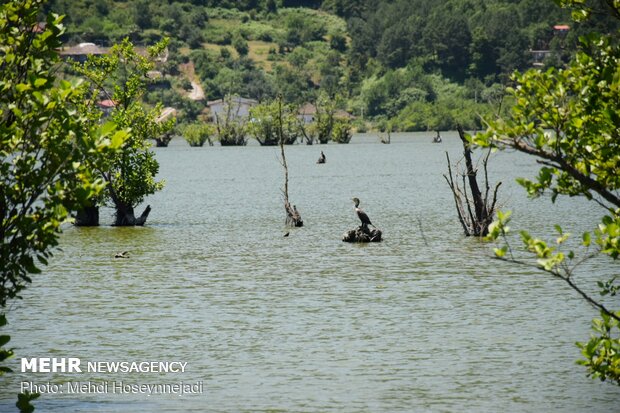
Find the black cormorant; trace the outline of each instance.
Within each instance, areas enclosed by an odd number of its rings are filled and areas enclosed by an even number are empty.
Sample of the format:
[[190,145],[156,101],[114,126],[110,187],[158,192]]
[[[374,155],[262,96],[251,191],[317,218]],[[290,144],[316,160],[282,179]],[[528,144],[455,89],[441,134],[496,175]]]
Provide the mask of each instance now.
[[353,198],[352,199],[355,205],[355,211],[362,224],[362,228],[367,228],[368,225],[372,225],[374,227],[368,216],[363,210],[359,208],[360,201],[357,197]]

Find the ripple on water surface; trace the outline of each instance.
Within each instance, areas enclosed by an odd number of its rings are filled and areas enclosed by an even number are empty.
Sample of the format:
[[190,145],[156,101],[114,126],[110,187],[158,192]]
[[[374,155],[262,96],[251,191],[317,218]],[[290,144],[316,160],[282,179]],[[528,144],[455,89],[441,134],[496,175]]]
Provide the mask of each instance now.
[[[204,380],[205,394],[180,397],[44,396],[36,403],[37,411],[62,412],[311,411],[316,412],[403,411],[616,411],[618,389],[589,380],[574,362],[580,355],[573,342],[587,338],[593,311],[563,285],[534,271],[490,260],[489,244],[462,238],[449,191],[443,179],[446,149],[456,158],[461,153],[457,136],[447,134],[442,145],[432,145],[427,137],[395,135],[391,145],[378,145],[373,136],[356,136],[351,145],[321,146],[329,162],[316,166],[319,148],[299,145],[286,149],[291,175],[290,196],[301,212],[307,226],[290,230],[284,229],[281,191],[283,176],[275,148],[188,148],[180,141],[156,152],[168,187],[148,200],[154,209],[145,228],[67,228],[61,239],[62,249],[8,315],[17,356],[69,356],[92,360],[182,360],[189,364],[182,381]],[[515,176],[532,176],[535,166],[513,154],[499,154],[490,175],[502,180],[505,205],[515,211],[515,227],[526,227],[549,235],[555,221],[569,221],[575,234],[593,224],[598,213],[577,199],[551,205],[545,200],[527,201],[513,182]],[[351,197],[359,197],[366,212],[385,233],[385,242],[371,245],[351,245],[340,242],[341,233],[357,225]],[[12,404],[19,381],[32,378],[18,373],[1,378],[0,411]],[[587,264],[592,273],[614,272],[607,261]],[[132,376],[119,379],[178,381],[180,376]],[[95,377],[81,376],[80,380],[116,380],[120,377],[101,374]],[[130,259],[113,259],[115,252],[129,250]],[[68,380],[76,377],[49,375],[49,380]],[[587,285],[590,270],[579,278]]]

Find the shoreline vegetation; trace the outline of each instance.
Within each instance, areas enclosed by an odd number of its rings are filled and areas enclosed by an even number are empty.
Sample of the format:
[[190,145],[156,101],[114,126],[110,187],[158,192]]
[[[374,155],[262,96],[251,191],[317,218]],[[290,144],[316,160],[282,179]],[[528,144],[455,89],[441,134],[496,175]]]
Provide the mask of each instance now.
[[[105,54],[110,47],[127,38],[140,49],[169,37],[166,56],[150,76],[152,81],[143,99],[150,106],[161,105],[176,109],[176,134],[181,134],[187,124],[205,123],[218,126],[210,103],[236,96],[261,104],[272,101],[281,93],[284,103],[298,109],[310,104],[317,106],[326,97],[335,104],[335,108],[350,115],[350,129],[355,131],[406,132],[454,130],[457,124],[468,130],[484,129],[484,120],[504,113],[514,102],[506,101],[505,88],[511,85],[510,74],[515,70],[524,71],[533,67],[546,69],[563,67],[578,48],[578,38],[594,28],[607,34],[618,28],[618,22],[608,16],[596,14],[589,23],[572,21],[570,11],[556,6],[553,1],[522,0],[514,3],[498,0],[476,3],[455,0],[434,3],[425,1],[294,1],[290,0],[257,2],[204,0],[188,2],[103,0],[96,2],[50,0],[43,9],[65,15],[66,32],[61,37],[63,58],[84,58],[79,46],[87,44],[88,53]],[[247,141],[232,138],[221,131],[227,143],[242,145]],[[341,143],[348,139],[347,130],[337,126]],[[317,131],[319,141],[324,142],[321,131]]]

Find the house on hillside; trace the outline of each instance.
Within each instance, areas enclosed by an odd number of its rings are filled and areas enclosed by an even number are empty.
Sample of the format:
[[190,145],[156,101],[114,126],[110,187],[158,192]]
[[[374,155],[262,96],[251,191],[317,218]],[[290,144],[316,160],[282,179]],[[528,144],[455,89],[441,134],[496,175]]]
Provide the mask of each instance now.
[[532,65],[536,67],[540,67],[544,66],[544,60],[551,54],[551,50],[530,50],[530,53],[532,57]]
[[93,43],[81,43],[76,46],[70,47],[64,47],[58,52],[63,60],[73,60],[81,63],[85,62],[90,55],[104,55],[108,53],[108,49],[100,47]]
[[339,109],[334,113],[334,117],[340,119],[351,120],[355,119],[355,116],[344,110],[340,109]]
[[103,112],[103,116],[105,117],[109,116],[116,105],[116,104],[113,100],[109,99],[105,99],[97,102],[97,105],[102,112]]
[[[302,120],[306,124],[313,123],[316,119],[317,110],[316,106],[310,103],[305,103],[298,111],[298,118]],[[334,112],[334,118],[352,120],[356,117],[344,110],[339,109]]]
[[207,106],[209,111],[209,115],[212,121],[215,121],[217,116],[218,118],[227,117],[228,112],[232,118],[245,118],[249,117],[250,108],[258,104],[257,100],[235,96],[229,98],[219,99],[207,102]]
[[553,26],[553,29],[548,38],[544,38],[538,39],[537,43],[538,49],[534,50],[530,49],[529,51],[531,55],[532,61],[532,65],[536,67],[541,67],[545,65],[545,61],[552,55],[552,51],[549,46],[553,38],[559,38],[562,42],[566,34],[571,30],[569,25],[558,24]]
[[302,120],[304,124],[308,124],[313,122],[315,121],[316,111],[316,106],[310,103],[307,103],[300,107],[300,108],[298,112],[298,117]]

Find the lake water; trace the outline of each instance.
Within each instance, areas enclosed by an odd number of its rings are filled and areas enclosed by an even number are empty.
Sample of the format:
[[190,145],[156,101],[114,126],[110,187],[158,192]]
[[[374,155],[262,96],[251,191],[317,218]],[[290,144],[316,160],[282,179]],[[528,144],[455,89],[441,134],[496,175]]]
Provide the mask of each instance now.
[[[147,200],[153,209],[145,228],[66,228],[59,251],[20,300],[13,302],[8,317],[16,356],[11,365],[17,372],[0,378],[0,411],[12,411],[20,383],[114,382],[145,383],[204,382],[202,395],[45,394],[35,402],[38,412],[456,412],[603,412],[620,411],[620,388],[589,379],[575,362],[580,353],[574,342],[587,340],[595,311],[563,283],[534,270],[492,260],[491,245],[463,237],[449,189],[441,175],[446,172],[445,150],[456,162],[462,151],[456,133],[445,133],[443,144],[431,144],[431,134],[395,134],[390,145],[381,145],[376,135],[356,135],[349,145],[297,145],[285,148],[290,171],[290,198],[304,217],[304,228],[286,229],[282,197],[283,173],[276,148],[259,146],[190,148],[183,140],[172,141],[168,148],[155,148],[167,188]],[[547,199],[529,200],[513,178],[533,175],[535,163],[514,153],[499,153],[491,159],[491,179],[504,181],[500,191],[501,204],[514,212],[513,228],[528,228],[540,236],[551,235],[555,222],[567,222],[566,229],[576,234],[594,225],[602,210],[594,204],[576,199],[562,199],[554,206]],[[185,373],[19,373],[18,357],[78,357],[83,361],[186,361]],[[385,236],[382,244],[354,245],[341,242],[342,233],[358,225],[351,200],[354,196]],[[596,281],[618,270],[606,259],[586,263],[576,281],[593,293]],[[326,165],[315,164],[321,150],[328,156]],[[129,251],[130,259],[114,259],[115,252]],[[112,223],[110,210],[102,214],[102,223]],[[618,297],[607,302],[618,309]]]

